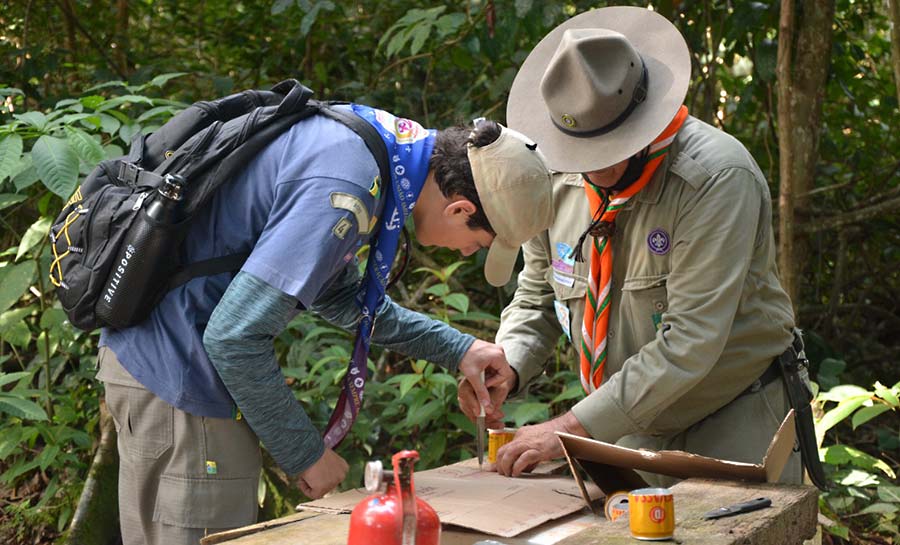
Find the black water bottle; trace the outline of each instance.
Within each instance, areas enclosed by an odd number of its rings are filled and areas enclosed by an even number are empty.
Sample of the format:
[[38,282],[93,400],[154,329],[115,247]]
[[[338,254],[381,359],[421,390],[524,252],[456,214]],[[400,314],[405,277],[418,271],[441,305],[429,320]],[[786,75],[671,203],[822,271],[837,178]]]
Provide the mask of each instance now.
[[140,195],[131,209],[140,210],[123,240],[96,308],[97,317],[109,327],[118,328],[130,327],[145,320],[164,294],[163,290],[178,264],[177,257],[178,249],[186,231],[182,206],[184,179],[176,175],[166,175],[161,186]]

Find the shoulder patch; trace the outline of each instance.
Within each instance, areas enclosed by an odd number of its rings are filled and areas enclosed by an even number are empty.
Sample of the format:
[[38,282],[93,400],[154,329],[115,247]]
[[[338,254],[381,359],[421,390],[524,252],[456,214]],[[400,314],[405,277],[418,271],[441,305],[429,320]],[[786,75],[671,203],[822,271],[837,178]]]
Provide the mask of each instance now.
[[331,206],[336,209],[342,209],[350,212],[355,216],[359,233],[362,234],[369,234],[372,229],[372,225],[370,221],[369,212],[364,202],[358,197],[349,193],[339,192],[333,192],[330,196]]

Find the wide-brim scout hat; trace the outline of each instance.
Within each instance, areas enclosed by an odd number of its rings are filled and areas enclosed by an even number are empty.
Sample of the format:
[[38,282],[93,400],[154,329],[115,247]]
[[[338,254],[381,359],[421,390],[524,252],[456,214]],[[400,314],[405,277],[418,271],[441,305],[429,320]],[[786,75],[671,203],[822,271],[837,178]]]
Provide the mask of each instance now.
[[589,172],[609,167],[630,157],[650,144],[672,120],[682,104],[687,92],[691,71],[690,53],[683,37],[671,22],[658,13],[639,7],[608,7],[585,12],[562,23],[541,40],[525,60],[512,85],[507,108],[508,125],[537,141],[553,170],[565,172]]
[[479,147],[471,143],[467,145],[467,153],[479,199],[486,216],[496,234],[487,255],[484,267],[485,278],[492,286],[503,286],[509,281],[522,244],[549,228],[553,221],[554,213],[550,173],[543,155],[532,140],[518,132],[502,126],[500,136],[492,143]]

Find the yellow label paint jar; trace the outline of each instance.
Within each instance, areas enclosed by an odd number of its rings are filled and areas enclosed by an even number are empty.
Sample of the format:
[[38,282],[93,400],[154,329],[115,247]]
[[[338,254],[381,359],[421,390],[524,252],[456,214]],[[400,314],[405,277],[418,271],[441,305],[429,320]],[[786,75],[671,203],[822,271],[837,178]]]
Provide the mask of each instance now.
[[500,447],[512,441],[517,430],[513,428],[504,428],[502,429],[488,429],[489,436],[488,447],[488,456],[487,458],[489,463],[496,463],[497,452]]
[[664,488],[644,488],[631,491],[628,495],[628,505],[630,528],[632,536],[640,540],[666,540],[673,537],[675,526],[674,500],[671,490]]

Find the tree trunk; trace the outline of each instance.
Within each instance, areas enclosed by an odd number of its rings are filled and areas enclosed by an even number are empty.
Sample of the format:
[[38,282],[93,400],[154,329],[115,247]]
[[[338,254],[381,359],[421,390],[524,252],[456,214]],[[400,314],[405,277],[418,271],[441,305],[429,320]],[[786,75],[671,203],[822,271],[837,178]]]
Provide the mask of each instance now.
[[115,542],[119,534],[118,485],[118,463],[117,436],[113,420],[104,401],[100,402],[100,437],[96,451],[70,527],[67,541],[68,545],[104,545]]
[[809,251],[806,237],[796,238],[797,224],[804,218],[808,200],[807,196],[813,185],[818,154],[819,134],[826,79],[830,61],[833,22],[835,6],[833,0],[782,0],[776,73],[778,84],[778,122],[780,187],[779,192],[779,252],[778,263],[783,283],[797,310],[799,298],[799,279]]
[[895,84],[897,95],[898,103],[900,103],[900,0],[889,0],[889,6],[891,25],[891,40],[892,62]]
[[[73,15],[74,11],[70,0],[62,0],[66,8],[62,10],[65,15],[66,39],[65,41],[68,52],[67,58],[72,65],[76,64],[78,53],[78,47],[76,35],[76,28]],[[68,77],[67,80],[70,85],[74,84],[77,78],[76,74],[73,70]]]
[[117,4],[116,25],[116,49],[115,58],[118,66],[121,73],[130,75],[132,67],[128,63],[129,40],[128,36],[129,26],[129,17],[128,0],[118,0]]

